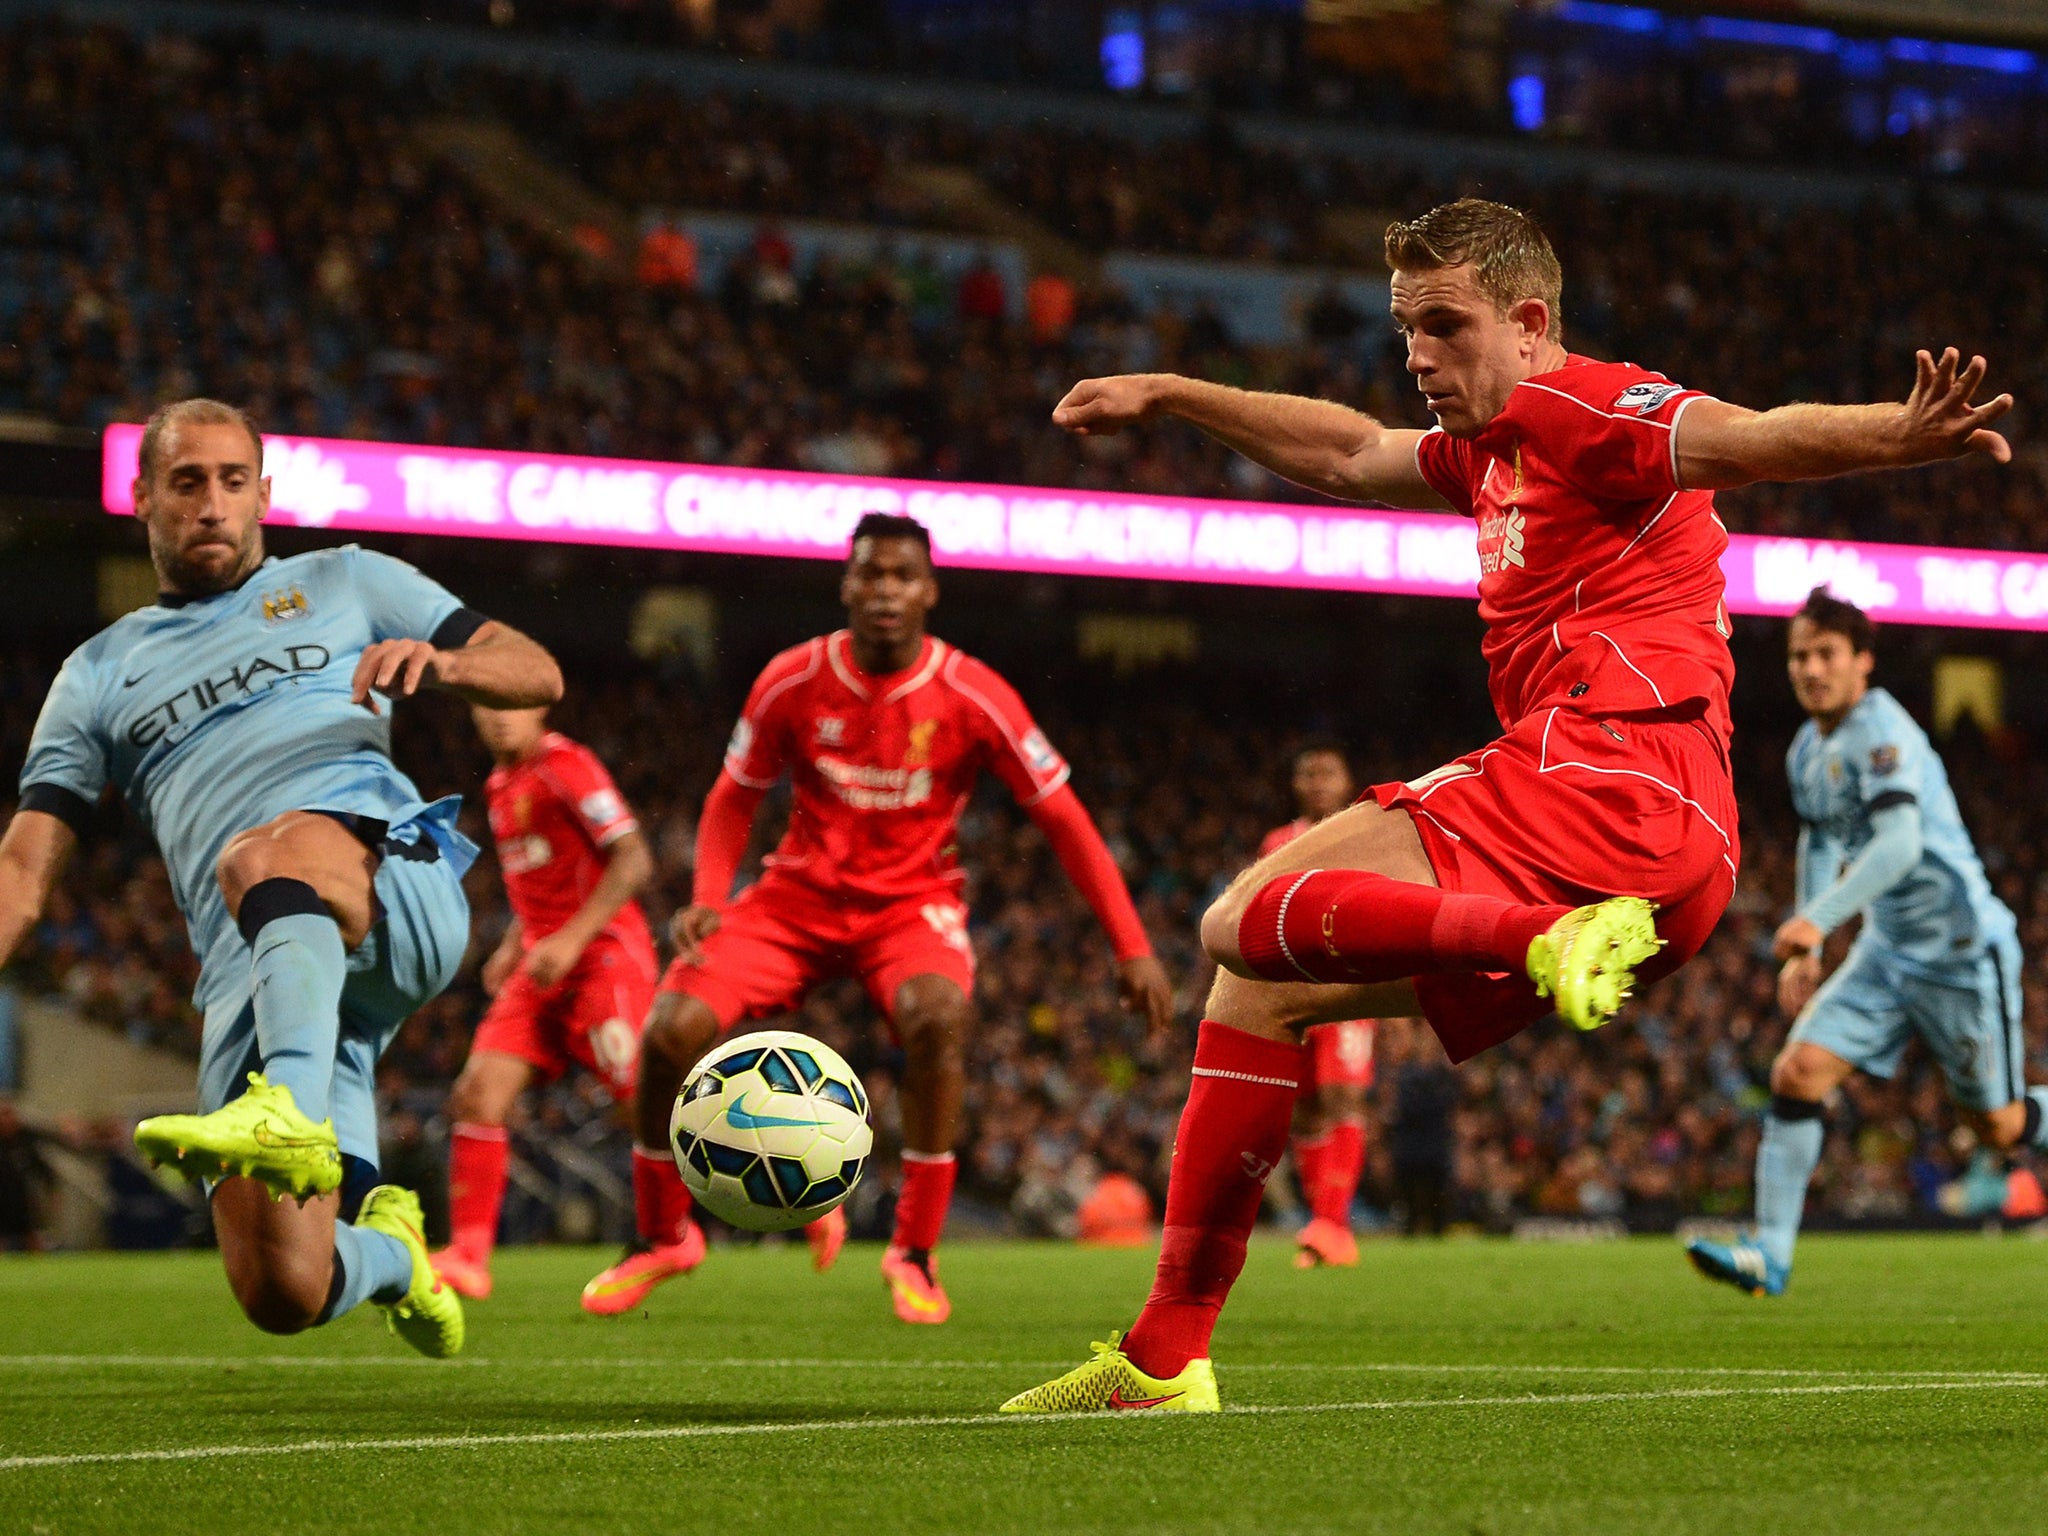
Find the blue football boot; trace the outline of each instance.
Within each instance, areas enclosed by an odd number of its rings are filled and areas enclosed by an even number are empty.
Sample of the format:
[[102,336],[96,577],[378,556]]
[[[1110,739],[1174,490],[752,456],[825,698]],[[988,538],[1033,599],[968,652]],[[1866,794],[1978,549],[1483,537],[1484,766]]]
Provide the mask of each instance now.
[[1734,1286],[1754,1296],[1780,1296],[1789,1283],[1790,1269],[1772,1259],[1754,1242],[1719,1243],[1695,1238],[1686,1243],[1686,1255],[1697,1271],[1704,1277]]

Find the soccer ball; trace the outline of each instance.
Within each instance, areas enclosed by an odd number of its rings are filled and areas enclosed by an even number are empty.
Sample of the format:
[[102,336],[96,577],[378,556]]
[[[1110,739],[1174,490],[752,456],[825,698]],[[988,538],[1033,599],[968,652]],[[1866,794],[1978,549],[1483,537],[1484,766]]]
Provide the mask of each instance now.
[[868,1098],[857,1075],[835,1051],[809,1036],[789,1031],[763,1031],[737,1037],[707,1055],[686,1078],[671,1115],[671,1144],[682,1179],[699,1202],[713,1214],[736,1227],[763,1232],[788,1230],[821,1218],[844,1201],[861,1176],[872,1145]]

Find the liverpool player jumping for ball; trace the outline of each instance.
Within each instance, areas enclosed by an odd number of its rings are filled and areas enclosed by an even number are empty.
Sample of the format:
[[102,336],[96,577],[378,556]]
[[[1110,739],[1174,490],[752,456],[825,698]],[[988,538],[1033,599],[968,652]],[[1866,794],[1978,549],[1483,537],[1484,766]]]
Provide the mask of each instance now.
[[[508,1114],[528,1084],[558,1077],[572,1061],[600,1075],[618,1102],[631,1100],[641,1031],[659,969],[646,919],[635,899],[653,874],[653,853],[604,766],[588,748],[546,727],[546,709],[496,710],[478,707],[471,712],[479,735],[495,760],[484,793],[513,920],[481,976],[492,998],[449,1101],[451,1245],[434,1255],[435,1270],[462,1295],[482,1299],[492,1292],[490,1262],[508,1177]],[[673,1164],[634,1160],[636,1207],[653,1211],[665,1200],[660,1186],[675,1179]]]
[[1222,967],[1199,1037],[1190,1097],[1178,1129],[1157,1279],[1136,1324],[1071,1373],[1003,1404],[1012,1412],[1216,1409],[1209,1337],[1245,1254],[1264,1179],[1281,1154],[1302,1066],[1301,1029],[1326,1020],[1423,1013],[1459,1062],[1554,1010],[1582,1029],[1611,1018],[1635,981],[1665,975],[1698,950],[1731,896],[1739,857],[1728,759],[1730,662],[1719,560],[1727,541],[1711,499],[1716,488],[1907,467],[1981,451],[2004,463],[2011,450],[1989,426],[2012,406],[2006,395],[1973,407],[1985,363],[1922,353],[1905,403],[1742,410],[1635,366],[1571,355],[1562,343],[1559,262],[1535,221],[1513,209],[1468,198],[1388,229],[1392,316],[1407,342],[1407,364],[1439,425],[1425,432],[1391,429],[1340,404],[1238,390],[1166,375],[1084,380],[1056,408],[1054,422],[1078,433],[1109,433],[1156,415],[1180,416],[1277,473],[1335,497],[1454,509],[1477,520],[1484,653],[1502,738],[1409,784],[1385,784],[1252,867],[1204,916],[1203,944]]
[[[1008,684],[985,665],[926,633],[925,621],[938,596],[927,531],[912,518],[869,515],[857,525],[841,590],[851,627],[784,652],[756,680],[700,820],[692,903],[672,925],[679,955],[664,978],[643,1038],[637,1106],[640,1159],[668,1161],[670,1109],[687,1069],[735,1022],[793,1010],[813,987],[838,976],[858,977],[903,1046],[904,1181],[882,1270],[898,1316],[908,1323],[943,1323],[951,1309],[932,1260],[951,1196],[974,968],[953,848],[956,821],[983,768],[994,772],[1026,808],[1111,937],[1124,1003],[1158,1031],[1170,1022],[1171,994],[1112,858],[1068,781],[1069,770]],[[641,1231],[637,1250],[589,1284],[583,1305],[599,1313],[629,1310],[659,1281],[695,1266],[704,1253],[678,1179],[671,1207]],[[758,803],[786,770],[795,791],[790,825],[762,880],[726,905]],[[836,1252],[844,1222],[837,1212],[811,1234],[821,1269]]]
[[[1359,1260],[1358,1244],[1350,1226],[1350,1210],[1364,1166],[1366,1144],[1365,1097],[1373,1078],[1374,1025],[1372,1020],[1346,1020],[1311,1026],[1303,1035],[1307,1050],[1294,1119],[1293,1158],[1312,1217],[1297,1236],[1296,1267],[1355,1266]],[[1351,803],[1356,788],[1343,748],[1333,741],[1312,740],[1295,751],[1291,786],[1301,815],[1268,833],[1258,850],[1261,861]]]

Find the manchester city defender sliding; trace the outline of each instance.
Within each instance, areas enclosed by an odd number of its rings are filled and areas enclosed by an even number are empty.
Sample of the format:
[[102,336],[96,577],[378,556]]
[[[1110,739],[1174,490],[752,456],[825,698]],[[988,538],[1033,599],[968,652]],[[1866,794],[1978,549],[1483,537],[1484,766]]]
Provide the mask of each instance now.
[[[1794,738],[1786,766],[1802,827],[1797,850],[1798,910],[1775,935],[1781,1006],[1798,1021],[1772,1069],[1772,1097],[1757,1155],[1754,1239],[1727,1244],[1694,1239],[1686,1251],[1700,1273],[1758,1295],[1780,1295],[1786,1287],[1808,1186],[1824,1142],[1823,1101],[1855,1069],[1890,1078],[1915,1033],[1940,1063],[1964,1119],[1994,1148],[2043,1144],[2048,1089],[2025,1087],[2020,1005],[2021,958],[2015,916],[1992,892],[1957,806],[1942,764],[1921,728],[1886,690],[1870,687],[1876,628],[1861,610],[1817,587],[1788,627],[1789,671],[1796,695],[1810,718]],[[1827,935],[1861,912],[1863,929],[1840,968],[1821,986],[1821,947]]]
[[0,965],[34,923],[103,790],[113,785],[159,843],[202,968],[195,998],[204,1015],[197,1113],[143,1121],[135,1141],[146,1157],[208,1182],[228,1283],[249,1320],[268,1332],[291,1333],[332,1320],[368,1299],[384,1307],[392,1330],[430,1357],[456,1354],[464,1338],[460,1301],[433,1276],[412,1192],[376,1182],[375,1062],[402,1020],[446,986],[468,942],[468,911],[459,880],[477,851],[456,829],[457,798],[426,804],[389,758],[391,701],[429,686],[499,709],[546,705],[561,695],[560,671],[539,644],[467,608],[408,564],[352,546],[266,560],[260,525],[270,502],[259,433],[241,411],[198,398],[158,410],[143,437],[134,495],[161,588],[157,602],[119,620],[70,655],[45,701],[22,774],[19,807],[0,842]]

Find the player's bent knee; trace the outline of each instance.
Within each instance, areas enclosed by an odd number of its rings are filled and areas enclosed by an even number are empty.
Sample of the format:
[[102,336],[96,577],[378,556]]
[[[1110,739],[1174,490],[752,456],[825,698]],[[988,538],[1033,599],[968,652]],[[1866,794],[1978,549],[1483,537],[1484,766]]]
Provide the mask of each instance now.
[[1773,1094],[1792,1099],[1817,1102],[1827,1098],[1851,1069],[1849,1064],[1831,1053],[1809,1044],[1795,1043],[1780,1052],[1772,1067],[1769,1085]]
[[711,1048],[719,1033],[718,1021],[711,1008],[700,999],[677,993],[667,993],[659,997],[642,1033],[642,1054],[659,1056],[678,1069],[687,1070]]
[[318,1323],[326,1307],[333,1274],[332,1252],[317,1261],[310,1256],[270,1254],[262,1261],[230,1275],[231,1288],[242,1311],[253,1325],[270,1334],[289,1335],[305,1331]]
[[1217,899],[1204,913],[1200,925],[1200,941],[1208,957],[1234,975],[1251,977],[1244,968],[1239,946],[1239,928],[1249,897],[1234,886]]

